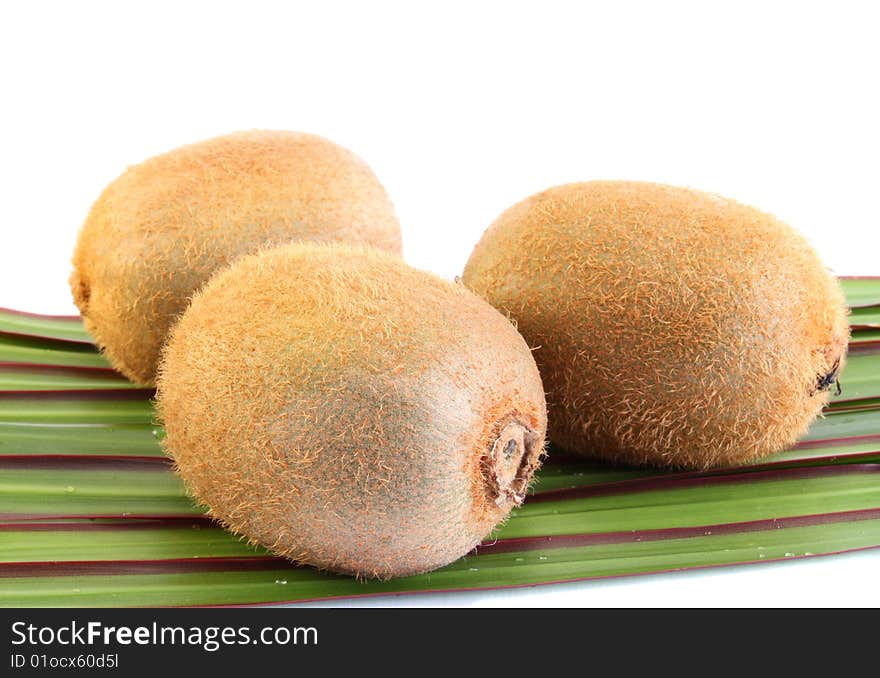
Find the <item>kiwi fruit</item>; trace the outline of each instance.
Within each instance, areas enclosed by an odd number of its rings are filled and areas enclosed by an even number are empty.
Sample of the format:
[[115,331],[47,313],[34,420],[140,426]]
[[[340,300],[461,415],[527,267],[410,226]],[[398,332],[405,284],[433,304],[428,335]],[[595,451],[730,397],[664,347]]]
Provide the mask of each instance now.
[[285,131],[249,131],[218,137],[173,150],[129,168],[105,189],[93,206],[81,230],[73,258],[72,293],[87,328],[117,369],[135,382],[152,385],[163,342],[176,317],[184,310],[192,294],[218,269],[266,244],[298,240],[359,242],[399,254],[401,246],[399,223],[387,194],[368,166],[351,152],[319,136]]
[[157,405],[167,433],[164,443],[190,493],[226,527],[277,554],[324,570],[372,578],[386,578],[430,571],[465,555],[521,502],[543,452],[546,423],[544,392],[531,351],[508,319],[466,288],[413,269],[389,253],[346,243],[294,243],[266,249],[243,258],[215,275],[195,296],[169,337],[158,379]]
[[622,181],[598,181],[557,186],[528,198],[505,211],[483,235],[465,267],[463,283],[512,318],[534,351],[547,393],[550,442],[568,451],[616,462],[694,469],[740,464],[783,450],[803,434],[824,406],[844,364],[848,337],[847,312],[842,289],[801,235],[771,215],[717,195],[667,185]]

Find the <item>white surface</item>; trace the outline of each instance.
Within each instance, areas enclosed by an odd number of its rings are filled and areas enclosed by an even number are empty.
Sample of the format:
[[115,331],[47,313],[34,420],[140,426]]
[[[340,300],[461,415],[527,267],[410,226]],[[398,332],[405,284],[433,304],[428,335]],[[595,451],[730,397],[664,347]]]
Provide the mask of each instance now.
[[[402,222],[407,261],[450,278],[459,273],[483,229],[508,205],[552,184],[597,178],[633,178],[681,184],[722,193],[775,213],[805,233],[838,274],[880,274],[880,218],[877,211],[880,99],[876,4],[866,2],[806,3],[582,3],[442,2],[429,9],[421,3],[250,3],[4,3],[0,8],[0,117],[0,306],[54,313],[74,313],[66,284],[76,230],[102,188],[128,165],[178,145],[238,129],[283,128],[320,133],[354,150],[371,165],[392,195]],[[432,604],[880,604],[874,573],[880,556],[873,553],[803,563],[483,594],[381,599],[381,603]]]

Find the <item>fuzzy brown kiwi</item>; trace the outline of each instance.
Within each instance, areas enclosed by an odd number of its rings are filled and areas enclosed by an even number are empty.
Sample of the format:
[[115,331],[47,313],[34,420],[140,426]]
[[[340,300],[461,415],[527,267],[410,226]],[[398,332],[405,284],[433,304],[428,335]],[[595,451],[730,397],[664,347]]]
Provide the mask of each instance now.
[[666,185],[621,181],[599,181],[558,186],[530,197],[507,210],[487,230],[473,252],[462,277],[467,286],[513,317],[534,352],[547,392],[550,442],[570,451],[618,462],[698,469],[747,462],[784,449],[802,435],[827,402],[828,394],[844,364],[848,335],[847,312],[841,288],[803,237],[769,214],[716,195]]
[[131,167],[109,185],[94,204],[78,237],[70,283],[73,296],[87,327],[114,366],[134,381],[150,385],[154,380],[160,349],[175,318],[183,311],[192,295],[215,271],[266,244],[298,240],[359,242],[400,254],[400,227],[387,193],[367,165],[351,152],[319,136],[285,131],[250,131],[214,138],[168,152]]
[[364,577],[390,578],[433,570],[467,553],[520,503],[543,452],[546,418],[543,386],[529,348],[508,319],[464,287],[413,269],[387,253],[347,244],[294,243],[247,256],[212,278],[182,315],[167,344],[158,382],[158,408],[167,432],[164,444],[190,492],[230,529],[282,556],[327,570]]

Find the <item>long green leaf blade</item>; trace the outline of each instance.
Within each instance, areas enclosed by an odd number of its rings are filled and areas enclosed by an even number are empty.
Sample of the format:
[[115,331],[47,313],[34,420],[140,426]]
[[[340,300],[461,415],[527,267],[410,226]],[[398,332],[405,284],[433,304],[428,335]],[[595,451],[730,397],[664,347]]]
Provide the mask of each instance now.
[[220,562],[220,572],[209,562],[194,570],[173,571],[176,565],[140,568],[136,564],[125,565],[132,574],[119,574],[119,567],[106,571],[83,568],[88,574],[67,573],[28,577],[9,570],[0,580],[0,606],[23,606],[221,605],[276,602],[395,593],[508,587],[733,564],[777,560],[873,547],[880,543],[880,519],[853,519],[822,522],[812,525],[755,529],[681,538],[650,539],[587,546],[554,548],[552,542],[543,548],[469,556],[429,574],[381,582],[362,582],[351,578],[323,574],[308,568],[276,565],[276,560],[249,568],[242,563]]
[[182,484],[177,476],[160,466],[153,469],[145,466],[136,470],[122,470],[112,467],[105,470],[88,470],[28,468],[0,468],[0,514],[5,520],[49,516],[172,516],[201,515],[201,511],[186,496]]
[[850,322],[851,326],[861,329],[876,329],[880,328],[880,307],[872,306],[873,307],[851,309]]
[[880,330],[874,330],[868,329],[866,330],[856,330],[851,333],[850,344],[852,346],[859,347],[864,345],[880,343]]
[[153,423],[154,415],[152,404],[149,399],[138,391],[124,391],[111,395],[97,391],[90,394],[83,392],[71,392],[65,397],[41,397],[36,394],[21,395],[0,393],[0,422],[59,424],[132,424],[149,425]]
[[17,364],[0,364],[0,391],[49,391],[72,390],[117,389],[138,389],[137,385],[115,372],[99,368],[95,369],[52,366],[32,366]]
[[165,456],[158,442],[164,433],[161,428],[148,424],[14,422],[0,421],[0,460],[4,456],[40,456],[47,455],[158,457]]
[[75,316],[49,316],[29,313],[0,308],[0,332],[6,332],[80,343],[94,343],[91,337],[84,328],[81,319]]
[[851,307],[880,306],[880,277],[852,277],[840,279],[848,303]]
[[880,410],[869,410],[861,412],[837,412],[832,410],[813,424],[806,435],[802,438],[802,442],[806,442],[822,440],[833,440],[874,435],[880,432]]
[[0,363],[18,363],[100,368],[110,369],[109,363],[93,346],[89,345],[70,342],[56,342],[12,335],[7,335],[0,333]]
[[880,397],[880,351],[875,352],[860,352],[851,354],[848,358],[844,369],[840,375],[841,393],[832,392],[831,402],[833,407],[836,403]]

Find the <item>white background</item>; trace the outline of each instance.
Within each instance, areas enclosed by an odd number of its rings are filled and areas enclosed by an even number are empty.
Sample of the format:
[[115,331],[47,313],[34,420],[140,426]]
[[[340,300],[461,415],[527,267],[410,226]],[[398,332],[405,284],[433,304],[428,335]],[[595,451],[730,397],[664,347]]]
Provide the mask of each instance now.
[[[716,191],[775,213],[807,235],[835,273],[880,275],[880,219],[876,205],[880,181],[880,24],[873,2],[693,2],[533,2],[352,3],[82,2],[3,3],[0,16],[0,306],[52,313],[74,313],[66,283],[75,234],[97,194],[127,166],[181,144],[240,129],[275,128],[317,132],[352,149],[368,162],[389,190],[402,222],[407,261],[450,278],[459,273],[483,229],[508,205],[555,183],[598,178],[645,179]],[[876,575],[880,555],[869,553],[807,562],[541,588],[507,593],[431,596],[390,599],[408,604],[729,605],[880,604]]]

